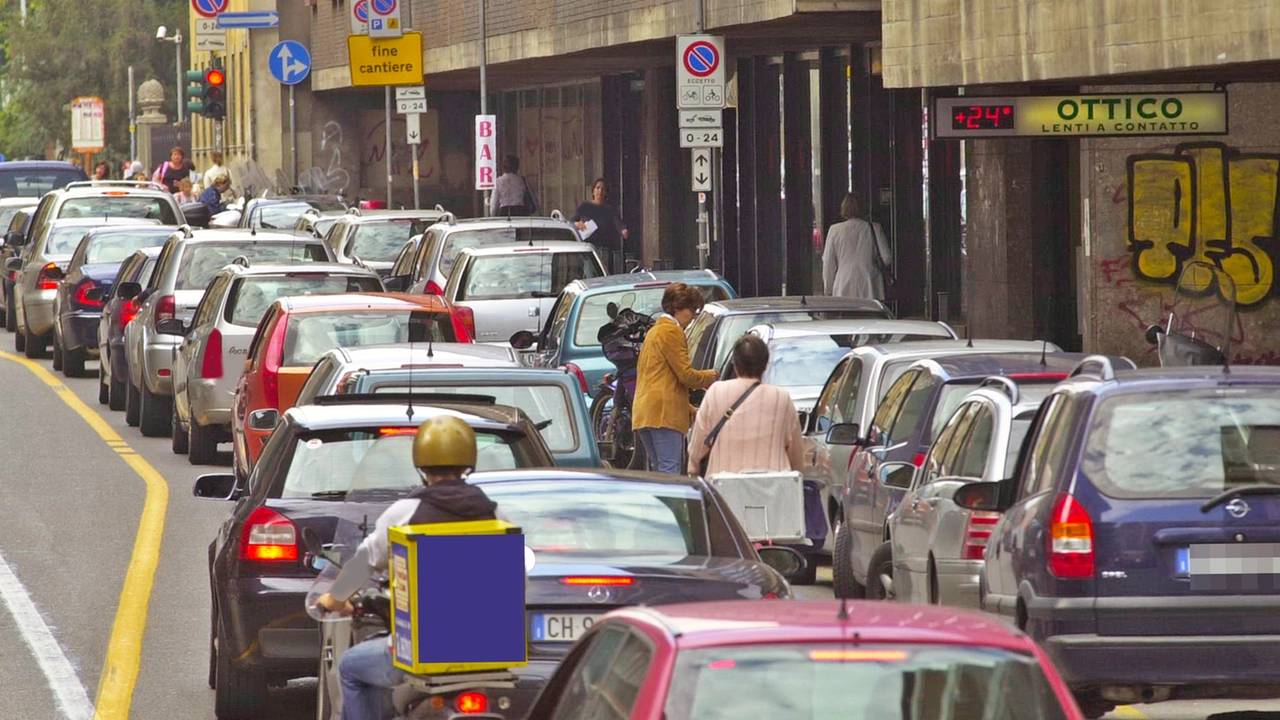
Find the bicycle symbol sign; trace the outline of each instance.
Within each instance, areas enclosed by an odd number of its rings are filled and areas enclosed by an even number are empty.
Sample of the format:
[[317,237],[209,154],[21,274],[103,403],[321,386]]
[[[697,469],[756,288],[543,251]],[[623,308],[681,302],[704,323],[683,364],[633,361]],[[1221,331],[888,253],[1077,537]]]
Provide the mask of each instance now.
[[389,15],[395,12],[398,0],[371,0],[372,2],[374,13],[381,15]]
[[686,70],[692,75],[700,78],[709,76],[719,68],[720,58],[717,48],[709,42],[699,41],[689,45],[684,54],[683,61]]

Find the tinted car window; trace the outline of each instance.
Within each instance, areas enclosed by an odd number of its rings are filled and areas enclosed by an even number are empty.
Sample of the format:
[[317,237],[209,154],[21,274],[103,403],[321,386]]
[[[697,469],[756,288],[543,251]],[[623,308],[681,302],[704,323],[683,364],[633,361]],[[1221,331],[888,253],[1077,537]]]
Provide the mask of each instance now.
[[573,415],[564,387],[558,384],[532,385],[490,384],[470,381],[460,384],[450,385],[434,384],[429,377],[412,385],[401,380],[391,381],[378,381],[376,374],[359,374],[351,393],[399,393],[425,386],[430,394],[467,394],[493,397],[497,404],[518,407],[526,413],[532,422],[541,427],[540,434],[550,450],[557,452],[572,451],[578,446]]
[[878,408],[872,421],[872,430],[875,436],[874,442],[881,444],[887,441],[889,432],[914,382],[921,373],[917,371],[913,371],[896,380],[886,393]]
[[578,237],[575,230],[570,227],[516,227],[512,226],[475,230],[459,230],[446,235],[440,257],[438,271],[446,277],[450,274],[454,263],[461,251],[467,248],[514,242],[577,241]]
[[1255,387],[1131,394],[1110,397],[1101,402],[1090,423],[1080,469],[1101,492],[1115,498],[1197,498],[1213,496],[1233,487],[1255,484],[1280,484],[1280,391]]
[[61,206],[58,212],[57,218],[94,218],[119,217],[155,220],[164,225],[178,225],[179,220],[171,204],[164,199],[155,197],[139,195],[123,195],[119,196],[97,196],[68,198]]
[[317,273],[308,273],[283,276],[254,276],[241,278],[233,289],[224,317],[230,323],[247,327],[256,327],[270,304],[280,297],[357,292],[380,292],[382,288],[380,281],[375,277]]
[[[597,338],[597,333],[601,326],[610,322],[608,315],[608,306],[610,302],[616,303],[620,308],[629,308],[642,315],[653,315],[662,311],[661,300],[667,286],[628,289],[607,293],[593,294],[582,301],[574,334],[574,345],[581,347],[599,347],[601,343]],[[720,285],[695,285],[702,293],[706,303],[728,299],[728,295]]]
[[889,427],[885,428],[888,436],[887,442],[902,441],[909,437],[919,425],[939,380],[930,373],[922,372],[911,388],[903,403],[902,409],[898,416]]
[[0,167],[0,197],[40,197],[50,191],[62,188],[72,182],[88,180],[83,171],[73,168],[44,168],[21,169]]
[[1017,416],[1011,423],[1008,443],[1002,478],[1009,478],[1014,475],[1019,453],[1034,416],[1034,411],[1028,411]]
[[343,205],[336,201],[329,202],[323,201],[297,201],[289,202],[258,204],[250,209],[249,226],[256,228],[277,228],[284,229],[291,228],[301,216],[310,209],[314,209],[322,211],[340,211],[345,209]]
[[346,348],[406,342],[456,342],[452,318],[445,312],[369,311],[359,312],[343,311],[332,313],[302,313],[290,318],[285,337],[284,354],[284,365],[291,367],[307,366],[316,362],[325,352],[338,347]]
[[832,372],[812,411],[815,420],[814,427],[816,431],[825,433],[832,424],[844,422],[842,413],[836,403],[836,397],[843,384],[847,382],[845,376],[850,364],[857,363],[856,359],[842,361]]
[[722,366],[737,339],[755,325],[800,322],[815,320],[832,320],[854,318],[878,318],[887,317],[887,313],[845,310],[829,310],[825,311],[806,311],[788,312],[768,311],[732,314],[725,315],[717,330],[716,347],[713,364],[709,367],[718,368]]
[[569,252],[516,253],[508,255],[475,257],[468,266],[458,294],[458,300],[491,300],[544,297],[554,297],[566,285],[575,280],[596,277],[602,274],[593,254],[585,252]]
[[1055,394],[1046,399],[1042,416],[1028,450],[1021,483],[1021,494],[1025,497],[1048,491],[1053,485],[1055,478],[1048,461],[1050,448],[1056,436],[1065,430],[1064,425],[1066,400],[1062,394]]
[[251,263],[326,262],[328,257],[322,244],[313,242],[257,244],[251,242],[239,243],[199,243],[187,248],[182,255],[175,289],[204,289],[218,271],[239,256],[245,256]]
[[[925,443],[931,442],[947,419],[962,400],[980,384],[978,380],[966,380],[944,384],[938,399],[931,426],[921,440]],[[1044,398],[1053,388],[1053,383],[1019,383],[1019,389],[1020,397],[1029,401],[1038,401]]]
[[422,233],[428,221],[406,219],[356,225],[352,236],[344,250],[345,256],[355,256],[367,261],[393,261],[413,236]]
[[165,227],[152,230],[137,230],[92,234],[85,250],[84,264],[108,264],[122,262],[136,250],[161,245],[172,231]]
[[988,408],[980,406],[966,435],[965,442],[957,459],[956,473],[962,476],[978,478],[984,475],[986,464],[994,434],[994,417]]

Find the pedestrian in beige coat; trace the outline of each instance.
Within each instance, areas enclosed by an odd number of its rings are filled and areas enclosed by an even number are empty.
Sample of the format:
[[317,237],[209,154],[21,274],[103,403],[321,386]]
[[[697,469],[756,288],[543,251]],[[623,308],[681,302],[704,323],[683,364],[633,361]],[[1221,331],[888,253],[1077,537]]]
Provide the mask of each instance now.
[[891,258],[890,248],[879,225],[868,221],[859,198],[851,194],[842,201],[841,210],[844,221],[833,225],[829,230],[823,254],[823,279],[826,294],[844,297],[883,300],[885,295],[882,267],[888,268]]

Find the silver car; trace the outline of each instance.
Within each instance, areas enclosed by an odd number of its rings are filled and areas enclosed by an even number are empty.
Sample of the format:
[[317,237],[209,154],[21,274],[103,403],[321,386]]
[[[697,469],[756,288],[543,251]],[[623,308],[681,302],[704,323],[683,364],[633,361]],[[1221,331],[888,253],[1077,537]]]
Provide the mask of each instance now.
[[417,343],[413,345],[404,344],[333,348],[322,355],[299,392],[295,405],[314,404],[317,397],[338,394],[344,391],[344,385],[352,383],[356,374],[395,370],[421,369],[429,373],[434,366],[452,368],[483,368],[516,369],[523,367],[511,348],[469,343]]
[[579,242],[532,242],[508,243],[464,250],[458,255],[443,295],[470,328],[476,342],[508,344],[512,335],[521,330],[539,331],[543,315],[550,310],[562,289],[572,281],[606,275],[604,268],[592,246]]
[[209,284],[189,326],[177,318],[159,321],[158,330],[183,336],[172,367],[173,405],[172,449],[177,454],[187,453],[191,464],[208,464],[213,462],[219,442],[229,442],[235,392],[250,345],[264,313],[278,297],[289,296],[382,291],[382,284],[375,271],[346,264],[310,263],[252,265],[241,257],[218,272]]
[[184,228],[173,234],[165,243],[146,288],[124,286],[116,290],[122,298],[142,297],[135,320],[125,327],[126,366],[130,374],[126,403],[126,421],[139,426],[145,436],[159,437],[171,434],[172,364],[182,335],[162,332],[156,326],[161,320],[176,318],[189,325],[209,283],[223,267],[242,255],[250,262],[331,262],[332,258],[322,241],[288,234],[246,230],[192,230]]
[[385,276],[389,275],[393,265],[400,253],[412,238],[421,236],[428,227],[436,223],[444,213],[444,209],[438,206],[435,210],[384,210],[362,211],[354,207],[338,217],[323,238],[339,262],[359,262]]
[[986,542],[1001,513],[991,511],[971,511],[958,507],[952,499],[956,490],[967,483],[981,481],[994,482],[1011,476],[1022,441],[1040,404],[1054,385],[1042,383],[1021,386],[1011,379],[997,376],[986,380],[980,388],[966,395],[947,421],[916,474],[905,497],[888,517],[892,547],[894,600],[980,608],[979,579]]
[[62,219],[46,223],[41,231],[32,236],[30,246],[23,248],[22,256],[8,258],[5,262],[5,269],[14,273],[14,309],[17,329],[14,338],[15,350],[22,351],[30,358],[44,357],[46,349],[52,338],[56,316],[54,305],[59,282],[65,275],[67,265],[83,237],[92,229],[108,225],[117,226],[157,225],[156,221],[134,218],[97,218]]

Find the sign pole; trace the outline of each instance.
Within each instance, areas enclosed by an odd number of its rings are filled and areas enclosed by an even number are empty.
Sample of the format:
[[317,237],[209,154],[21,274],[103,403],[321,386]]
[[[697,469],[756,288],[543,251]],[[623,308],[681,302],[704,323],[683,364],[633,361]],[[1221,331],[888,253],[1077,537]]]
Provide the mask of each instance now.
[[414,203],[414,209],[417,210],[421,209],[419,190],[420,171],[418,147],[410,143],[409,148],[411,152],[412,158],[413,193]]
[[291,159],[291,185],[296,186],[298,182],[299,169],[298,148],[295,96],[295,85],[289,85],[288,89]]
[[389,210],[392,205],[393,192],[392,185],[392,87],[388,84],[385,88],[385,154],[387,186],[386,191],[386,202]]
[[[487,108],[487,40],[486,17],[486,0],[479,0],[480,59],[479,69],[480,85],[480,115],[484,116],[488,115]],[[490,207],[491,191],[486,189],[482,195],[482,217],[488,216]]]

